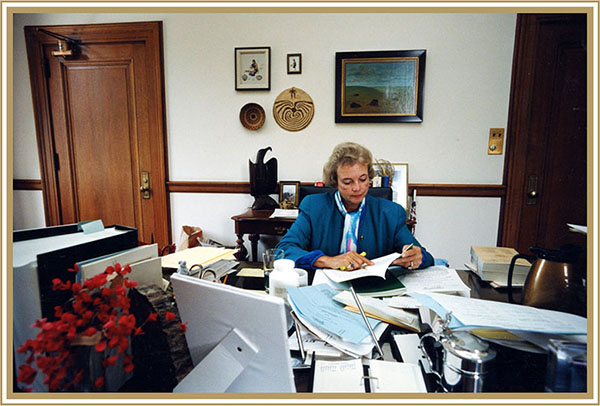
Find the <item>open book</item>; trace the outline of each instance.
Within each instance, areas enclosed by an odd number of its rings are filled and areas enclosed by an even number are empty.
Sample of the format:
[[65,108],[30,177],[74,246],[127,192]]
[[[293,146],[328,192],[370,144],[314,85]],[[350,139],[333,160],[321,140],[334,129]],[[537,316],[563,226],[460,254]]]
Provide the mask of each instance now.
[[402,255],[398,253],[393,253],[388,255],[374,259],[373,258],[374,265],[369,266],[353,271],[343,271],[331,269],[323,269],[323,271],[330,280],[339,283],[348,281],[369,276],[376,276],[386,279],[386,271],[393,261]]
[[332,392],[343,393],[423,393],[427,391],[420,367],[414,364],[375,360],[365,360],[365,366],[368,372],[365,376],[362,359],[343,361],[331,361],[319,360],[315,361],[313,392],[318,393]]

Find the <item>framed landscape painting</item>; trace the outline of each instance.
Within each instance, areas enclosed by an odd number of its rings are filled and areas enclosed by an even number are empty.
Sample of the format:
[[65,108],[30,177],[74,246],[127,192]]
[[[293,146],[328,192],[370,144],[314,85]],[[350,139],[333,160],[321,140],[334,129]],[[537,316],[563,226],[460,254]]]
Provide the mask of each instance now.
[[411,50],[407,51],[377,51],[355,52],[336,52],[336,87],[335,122],[423,122],[423,93],[425,69],[426,50]]

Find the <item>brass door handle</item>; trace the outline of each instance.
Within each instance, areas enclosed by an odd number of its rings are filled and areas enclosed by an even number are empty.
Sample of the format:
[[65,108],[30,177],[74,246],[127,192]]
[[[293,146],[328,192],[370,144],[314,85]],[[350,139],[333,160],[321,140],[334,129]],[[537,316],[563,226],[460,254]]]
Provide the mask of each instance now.
[[536,205],[537,203],[538,191],[537,193],[538,180],[538,176],[533,174],[527,177],[527,186],[526,201],[526,205]]
[[145,199],[150,199],[150,191],[149,172],[145,171],[144,171],[142,172],[141,173],[141,185],[140,190],[142,194],[142,198]]

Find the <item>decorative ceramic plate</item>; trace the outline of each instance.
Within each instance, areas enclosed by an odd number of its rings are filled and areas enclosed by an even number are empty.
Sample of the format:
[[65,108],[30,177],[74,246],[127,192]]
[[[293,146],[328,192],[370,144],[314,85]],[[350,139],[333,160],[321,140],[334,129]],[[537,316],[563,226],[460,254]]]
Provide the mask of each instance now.
[[249,103],[244,105],[240,111],[240,120],[243,126],[250,130],[256,130],[260,129],[263,125],[265,121],[265,112],[263,108],[258,104],[254,103]]
[[314,115],[314,104],[312,99],[307,93],[300,89],[292,87],[279,94],[274,103],[273,108],[273,114],[276,122],[284,129],[290,131],[298,131],[307,127],[310,123]]

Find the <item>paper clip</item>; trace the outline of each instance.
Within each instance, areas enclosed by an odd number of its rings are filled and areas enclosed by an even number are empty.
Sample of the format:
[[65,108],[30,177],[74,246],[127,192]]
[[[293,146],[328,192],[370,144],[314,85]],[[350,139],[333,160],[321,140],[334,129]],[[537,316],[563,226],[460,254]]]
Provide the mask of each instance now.
[[[370,388],[370,392],[374,392],[374,390],[372,389],[379,389],[379,378],[374,376],[363,376],[362,379],[364,380],[368,380],[369,382]],[[376,385],[375,388],[373,388],[372,381],[375,381]]]

